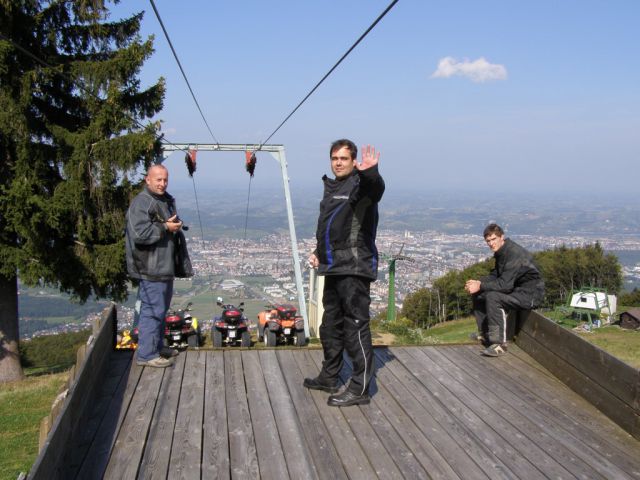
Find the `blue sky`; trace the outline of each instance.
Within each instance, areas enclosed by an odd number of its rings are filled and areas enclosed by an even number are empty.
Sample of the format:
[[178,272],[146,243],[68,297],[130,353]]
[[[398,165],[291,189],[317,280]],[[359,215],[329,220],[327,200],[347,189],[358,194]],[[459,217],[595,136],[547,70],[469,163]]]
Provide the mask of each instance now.
[[[329,172],[328,147],[336,138],[349,137],[359,145],[372,144],[381,151],[381,169],[389,191],[412,189],[453,192],[538,191],[557,193],[594,190],[603,193],[637,189],[640,167],[640,3],[635,0],[576,0],[521,2],[502,0],[434,2],[423,0],[401,0],[269,142],[285,145],[292,188],[320,188],[320,176]],[[237,0],[232,2],[156,0],[155,2],[210,126],[220,143],[261,143],[385,8],[391,1],[372,0],[272,1]],[[154,33],[156,52],[140,72],[144,85],[162,76],[168,81],[164,111],[159,115],[166,138],[173,142],[213,142],[191,98],[149,2],[126,2],[113,8],[113,18],[144,8],[143,37]],[[209,185],[247,185],[243,154],[202,153],[198,154],[197,188],[204,189]],[[278,166],[267,154],[258,154],[255,187],[280,180]],[[176,153],[167,160],[173,184],[187,181],[182,154]]]

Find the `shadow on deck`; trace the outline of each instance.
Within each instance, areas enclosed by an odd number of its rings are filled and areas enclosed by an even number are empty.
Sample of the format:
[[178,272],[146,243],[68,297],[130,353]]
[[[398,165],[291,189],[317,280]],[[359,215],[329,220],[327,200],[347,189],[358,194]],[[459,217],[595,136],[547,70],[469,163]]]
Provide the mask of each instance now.
[[[175,365],[165,370],[137,367],[130,352],[111,352],[108,372],[80,437],[63,462],[63,469],[49,478],[106,478],[110,479],[157,478],[372,479],[414,478],[509,479],[564,478],[613,479],[640,478],[640,443],[515,346],[506,357],[484,358],[475,346],[376,348],[377,372],[371,405],[338,409],[326,405],[327,394],[302,388],[303,377],[318,375],[323,352],[313,349],[188,351],[179,356]],[[346,366],[343,381],[350,374]]]

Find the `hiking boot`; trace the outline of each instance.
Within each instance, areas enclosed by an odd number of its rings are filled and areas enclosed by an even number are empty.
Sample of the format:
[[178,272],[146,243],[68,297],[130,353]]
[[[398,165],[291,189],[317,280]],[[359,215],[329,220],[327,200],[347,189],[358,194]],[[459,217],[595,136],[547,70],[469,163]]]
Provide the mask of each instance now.
[[485,349],[480,353],[485,356],[495,357],[502,356],[507,354],[507,344],[491,344]]
[[167,359],[161,357],[157,357],[147,361],[137,359],[137,365],[140,366],[160,368],[165,368],[171,366],[174,362],[173,360]]
[[354,405],[365,405],[370,403],[370,397],[367,393],[360,395],[354,393],[347,389],[339,394],[330,396],[327,403],[330,406],[344,407]]
[[338,392],[339,388],[336,384],[331,385],[320,381],[318,378],[305,378],[303,384],[305,388],[324,391],[330,393],[334,393]]
[[159,352],[160,356],[166,359],[167,359],[178,356],[179,354],[179,350],[164,346]]

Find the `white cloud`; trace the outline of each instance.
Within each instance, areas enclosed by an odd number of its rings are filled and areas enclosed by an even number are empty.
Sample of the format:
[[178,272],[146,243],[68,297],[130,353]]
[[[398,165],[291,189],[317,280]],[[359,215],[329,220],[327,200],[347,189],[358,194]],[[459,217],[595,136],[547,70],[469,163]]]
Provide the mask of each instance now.
[[451,57],[445,57],[440,60],[436,70],[431,76],[431,78],[448,78],[456,75],[466,77],[474,82],[479,83],[495,80],[505,80],[507,77],[507,69],[502,65],[489,63],[483,56],[474,61],[470,61],[466,59],[460,62]]

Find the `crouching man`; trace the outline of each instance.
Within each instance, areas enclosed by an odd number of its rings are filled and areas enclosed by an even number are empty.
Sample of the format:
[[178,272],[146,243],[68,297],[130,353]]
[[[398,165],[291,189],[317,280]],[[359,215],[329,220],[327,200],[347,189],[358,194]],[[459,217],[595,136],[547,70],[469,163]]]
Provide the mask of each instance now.
[[507,317],[510,310],[530,310],[538,307],[544,296],[544,283],[540,272],[533,260],[531,253],[521,246],[504,236],[504,231],[499,225],[492,223],[485,228],[483,235],[488,246],[494,253],[495,267],[489,275],[478,280],[470,279],[465,283],[465,290],[473,296],[473,311],[477,322],[478,332],[474,336],[486,347],[482,354],[488,356],[501,356],[507,352]]

